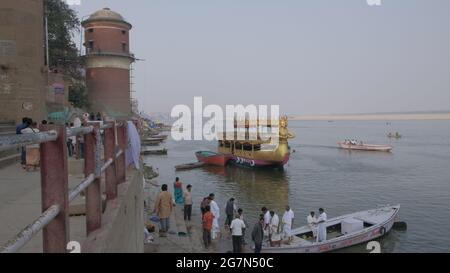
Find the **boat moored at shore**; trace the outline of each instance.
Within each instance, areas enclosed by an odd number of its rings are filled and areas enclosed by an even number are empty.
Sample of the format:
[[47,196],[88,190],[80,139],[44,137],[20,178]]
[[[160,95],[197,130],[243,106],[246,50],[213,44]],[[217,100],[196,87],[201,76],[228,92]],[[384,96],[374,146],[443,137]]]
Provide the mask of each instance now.
[[[278,125],[278,139],[264,138],[259,135],[255,140],[250,140],[250,127],[247,120],[245,128],[246,129],[244,141],[236,139],[237,133],[234,139],[227,139],[225,133],[222,140],[219,140],[218,152],[225,155],[231,159],[230,163],[247,167],[282,167],[288,163],[291,153],[288,140],[296,136],[288,130],[288,119],[286,116],[279,119]],[[274,127],[271,122],[266,122],[265,125],[268,129]],[[258,126],[264,126],[259,121],[258,122]],[[238,128],[236,124],[236,128],[236,132]]]
[[207,165],[221,166],[225,166],[231,158],[231,157],[224,154],[212,152],[210,151],[200,151],[195,153],[198,161],[203,163]]
[[401,205],[391,206],[380,207],[380,208],[364,211],[354,213],[334,218],[326,221],[327,236],[327,240],[317,243],[313,236],[313,233],[310,227],[306,226],[291,230],[294,238],[290,245],[283,245],[280,247],[263,246],[262,253],[320,253],[329,252],[372,241],[387,234],[392,228]]

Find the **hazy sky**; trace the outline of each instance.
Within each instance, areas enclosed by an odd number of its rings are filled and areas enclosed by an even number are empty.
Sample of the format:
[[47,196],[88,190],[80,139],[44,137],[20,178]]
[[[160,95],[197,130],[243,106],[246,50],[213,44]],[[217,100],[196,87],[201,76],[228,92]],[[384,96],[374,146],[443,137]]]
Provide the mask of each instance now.
[[122,14],[133,26],[131,48],[138,58],[147,60],[135,65],[134,79],[141,110],[148,112],[169,112],[175,104],[193,105],[193,96],[203,96],[205,104],[280,104],[282,114],[314,114],[446,110],[450,110],[450,0],[382,0],[381,7],[369,7],[365,0],[148,0],[82,0],[82,5],[75,8],[82,17],[106,6]]

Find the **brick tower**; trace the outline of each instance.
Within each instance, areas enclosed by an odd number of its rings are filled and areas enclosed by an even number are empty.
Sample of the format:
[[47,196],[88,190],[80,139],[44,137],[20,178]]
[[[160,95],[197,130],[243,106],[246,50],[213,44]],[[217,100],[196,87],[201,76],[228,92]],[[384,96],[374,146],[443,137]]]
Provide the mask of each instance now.
[[87,84],[89,101],[92,112],[96,113],[100,112],[116,118],[121,117],[131,116],[130,82],[130,66],[135,60],[134,55],[130,53],[129,46],[129,33],[132,27],[121,15],[107,8],[105,8],[92,14],[89,18],[82,22],[85,31],[86,63],[86,80]]

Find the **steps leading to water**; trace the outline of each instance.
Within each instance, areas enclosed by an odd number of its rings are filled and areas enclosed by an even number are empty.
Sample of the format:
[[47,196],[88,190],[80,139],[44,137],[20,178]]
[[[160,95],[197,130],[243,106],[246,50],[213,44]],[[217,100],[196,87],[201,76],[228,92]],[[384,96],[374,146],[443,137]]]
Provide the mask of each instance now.
[[[15,148],[8,150],[4,151],[0,151],[0,168],[3,168],[10,165],[17,163],[20,159],[20,148]],[[16,131],[15,133],[16,128],[15,124],[12,120],[8,122],[0,122],[0,137],[2,136],[15,135]]]

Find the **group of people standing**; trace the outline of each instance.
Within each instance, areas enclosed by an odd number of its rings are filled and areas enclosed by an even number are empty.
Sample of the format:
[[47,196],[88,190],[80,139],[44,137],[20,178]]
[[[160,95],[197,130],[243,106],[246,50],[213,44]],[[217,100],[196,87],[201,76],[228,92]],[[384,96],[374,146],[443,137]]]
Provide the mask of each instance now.
[[[296,216],[288,204],[281,219],[281,220],[274,210],[268,210],[265,206],[261,210],[262,214],[260,216],[263,226],[264,238],[269,241],[271,247],[277,246],[281,246],[283,239],[286,244],[290,244],[292,240],[292,229],[295,217]],[[255,253],[257,247],[255,241]],[[257,243],[262,243],[261,241]]]
[[[251,234],[251,238],[254,243],[254,253],[260,253],[264,242],[268,241],[271,247],[280,247],[282,243],[288,245],[292,243],[293,239],[292,229],[294,224],[295,214],[288,204],[281,219],[275,211],[262,206],[261,213],[257,221],[254,225]],[[162,185],[162,190],[159,194],[155,202],[155,212],[159,218],[161,226],[160,231],[160,236],[164,237],[170,228],[169,219],[175,205],[184,205],[184,221],[191,221],[193,201],[192,194],[192,185],[188,184],[184,190],[180,180],[177,176],[174,183],[174,193],[173,197],[168,191],[168,185]],[[212,241],[220,237],[221,230],[220,223],[221,210],[215,199],[215,194],[212,193],[202,199],[200,206],[201,214],[204,248],[209,249]],[[235,198],[230,198],[225,205],[225,230],[229,230],[232,238],[233,253],[241,253],[244,245],[246,245],[245,239],[245,235],[248,225],[246,222],[243,209],[237,207]],[[326,226],[327,216],[323,209],[320,207],[318,219],[312,211],[307,218],[308,227],[309,225],[317,242],[322,242],[326,240]]]
[[220,228],[219,224],[220,214],[220,209],[215,199],[215,194],[211,193],[201,201],[200,208],[202,216],[203,240],[205,248],[208,249],[211,244],[211,240],[217,239],[220,235]]
[[311,230],[312,230],[313,236],[316,240],[316,242],[321,242],[326,241],[327,234],[326,227],[327,215],[322,207],[319,210],[319,217],[316,217],[314,211],[310,212],[310,215],[307,216],[307,223]]
[[[36,170],[40,165],[40,159],[39,144],[33,144],[22,148],[21,153],[21,162],[23,169],[27,170],[27,171],[32,169]],[[84,140],[82,135],[78,136],[68,137],[67,142],[68,157],[76,156],[77,159],[84,158]],[[40,132],[39,127],[37,122],[33,121],[33,119],[25,116],[22,120],[22,123],[16,126],[16,135],[38,133]],[[101,120],[101,116],[97,115],[96,119],[92,119],[92,114],[90,115],[87,113],[80,117],[75,117],[72,123],[66,123],[66,127],[70,128],[74,128],[81,127],[83,123],[94,120]],[[41,123],[41,125],[52,125],[55,123],[44,120]]]
[[344,142],[344,144],[349,145],[361,145],[365,144],[361,141],[358,142],[357,140],[353,140],[352,138],[352,140],[346,139]]
[[173,198],[168,189],[168,185],[166,184],[162,185],[161,190],[156,199],[154,208],[154,212],[158,217],[161,225],[160,230],[160,237],[166,237],[170,227],[170,217],[173,211],[174,205],[184,205],[184,221],[191,221],[192,209],[193,203],[191,193],[192,185],[188,184],[183,192],[183,187],[182,183],[177,176],[174,183],[174,193]]

